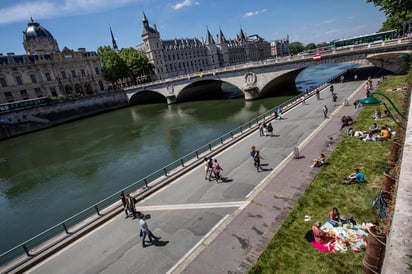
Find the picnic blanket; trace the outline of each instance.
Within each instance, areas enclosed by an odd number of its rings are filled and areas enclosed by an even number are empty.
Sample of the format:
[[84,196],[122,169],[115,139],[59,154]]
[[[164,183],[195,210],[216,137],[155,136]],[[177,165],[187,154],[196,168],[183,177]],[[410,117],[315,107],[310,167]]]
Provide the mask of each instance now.
[[349,224],[345,224],[339,227],[334,227],[328,222],[327,222],[321,226],[321,229],[335,236],[335,240],[333,243],[334,247],[334,251],[346,252],[349,249],[353,251],[360,251],[363,243],[363,238],[368,235],[367,231],[360,229],[358,225]]

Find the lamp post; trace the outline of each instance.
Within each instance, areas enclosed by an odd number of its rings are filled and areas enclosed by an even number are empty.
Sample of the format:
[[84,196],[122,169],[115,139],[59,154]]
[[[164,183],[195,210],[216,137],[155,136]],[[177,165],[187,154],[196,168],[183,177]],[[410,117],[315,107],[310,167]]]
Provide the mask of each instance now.
[[393,116],[386,104],[382,101],[372,96],[375,95],[379,95],[384,97],[390,103],[393,108],[403,120],[407,121],[408,120],[407,117],[402,114],[394,104],[389,97],[388,98],[385,94],[378,92],[371,92],[369,97],[364,98],[358,101],[363,105],[378,105],[383,104],[386,109],[389,113],[390,116],[396,124],[405,130],[405,127],[400,124]]

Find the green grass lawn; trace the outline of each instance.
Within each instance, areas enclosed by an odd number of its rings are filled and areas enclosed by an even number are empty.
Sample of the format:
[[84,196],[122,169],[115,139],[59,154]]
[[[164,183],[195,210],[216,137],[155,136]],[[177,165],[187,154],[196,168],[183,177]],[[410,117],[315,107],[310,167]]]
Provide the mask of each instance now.
[[[327,160],[328,165],[323,166],[318,174],[303,196],[288,216],[277,233],[273,238],[250,273],[362,273],[362,262],[365,252],[330,253],[326,254],[314,249],[304,238],[305,233],[310,230],[313,223],[318,220],[322,223],[326,221],[328,212],[334,207],[338,208],[342,217],[350,213],[358,223],[368,222],[374,219],[379,219],[376,209],[372,208],[372,202],[376,195],[380,191],[383,180],[383,173],[387,167],[387,161],[393,140],[382,142],[365,142],[350,136],[345,136],[337,145],[332,154]],[[397,106],[401,105],[404,92],[400,91],[392,91],[392,89],[406,86],[407,76],[391,76],[378,87],[378,91],[386,94]],[[389,117],[376,121],[372,118],[376,107],[361,107],[361,112],[353,125],[353,129],[361,128],[366,130],[375,122],[380,126],[387,124],[392,130],[396,130],[396,125]],[[342,185],[343,178],[352,172],[354,168],[359,168],[365,175],[367,184]],[[312,221],[304,222],[304,215],[312,215]],[[383,106],[380,107],[383,113]]]

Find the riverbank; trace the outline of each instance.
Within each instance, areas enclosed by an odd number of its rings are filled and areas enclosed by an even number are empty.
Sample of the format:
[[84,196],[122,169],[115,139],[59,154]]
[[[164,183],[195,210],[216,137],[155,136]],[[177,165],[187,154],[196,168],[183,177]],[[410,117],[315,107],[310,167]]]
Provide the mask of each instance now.
[[9,122],[7,123],[0,123],[0,140],[6,139],[41,130],[69,122],[81,119],[102,113],[128,106],[128,100],[126,94],[122,91],[116,91],[84,97],[77,97],[72,99],[56,100],[51,101],[48,105],[1,113],[1,118]]

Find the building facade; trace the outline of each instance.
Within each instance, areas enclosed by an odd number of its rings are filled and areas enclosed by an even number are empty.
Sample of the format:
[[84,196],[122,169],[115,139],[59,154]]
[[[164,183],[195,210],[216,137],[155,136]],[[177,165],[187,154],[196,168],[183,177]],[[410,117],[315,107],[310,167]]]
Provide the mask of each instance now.
[[103,78],[101,62],[96,52],[87,52],[83,47],[76,51],[66,48],[60,51],[56,40],[50,32],[32,19],[23,33],[23,43],[26,55],[15,55],[14,53],[0,54],[0,104],[3,104],[45,97],[55,97],[69,95],[91,94],[106,90],[107,86]]
[[199,73],[202,71],[220,68],[248,62],[264,60],[271,57],[271,48],[270,43],[257,35],[246,36],[242,29],[235,39],[227,40],[220,29],[215,41],[209,30],[207,30],[205,39],[202,41],[196,38],[185,38],[169,40],[162,40],[156,26],[151,27],[145,14],[143,14],[143,29],[142,36],[143,44],[137,47],[138,51],[144,54],[148,57],[149,62],[153,65],[156,78],[160,79],[193,73]]
[[271,52],[272,56],[276,57],[280,57],[289,55],[288,47],[289,45],[289,36],[286,36],[288,37],[282,39],[271,41]]

